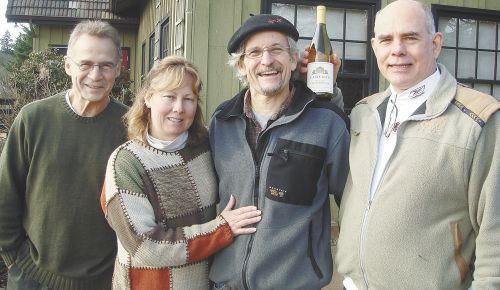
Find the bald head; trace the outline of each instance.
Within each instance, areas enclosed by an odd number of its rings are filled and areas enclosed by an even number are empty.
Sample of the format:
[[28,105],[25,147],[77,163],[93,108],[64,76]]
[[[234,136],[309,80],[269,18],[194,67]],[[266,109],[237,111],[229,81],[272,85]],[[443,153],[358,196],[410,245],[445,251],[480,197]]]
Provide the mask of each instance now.
[[435,32],[434,23],[430,10],[420,2],[412,0],[397,0],[388,5],[377,14],[374,31],[374,37],[371,42],[377,61],[378,66],[380,71],[397,92],[402,92],[414,86],[431,75],[436,71],[436,60],[440,53],[442,41],[442,33]]
[[431,39],[436,31],[433,14],[429,6],[419,1],[415,0],[398,0],[389,4],[381,10],[377,12],[375,22],[375,31],[377,26],[377,19],[379,19],[381,15],[387,14],[391,14],[405,12],[409,13],[413,15],[413,17],[422,17],[425,21],[426,29]]

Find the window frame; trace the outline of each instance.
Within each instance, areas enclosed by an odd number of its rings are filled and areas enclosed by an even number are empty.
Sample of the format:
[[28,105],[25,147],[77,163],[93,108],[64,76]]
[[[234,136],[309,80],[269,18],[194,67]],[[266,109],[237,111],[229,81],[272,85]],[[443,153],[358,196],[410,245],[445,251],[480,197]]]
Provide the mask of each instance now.
[[148,70],[149,71],[153,68],[155,59],[155,33],[154,31],[150,34],[149,39],[149,60],[148,65],[149,63]]
[[66,44],[61,45],[53,44],[49,44],[49,48],[55,51],[57,54],[65,56],[67,53],[68,45]]
[[[161,22],[160,27],[160,58],[164,58],[164,57],[168,56],[170,51],[169,46],[170,38],[169,40],[170,30],[170,20],[168,16]],[[166,33],[163,32],[167,31],[166,32]]]
[[[475,48],[459,47],[459,37],[456,37],[455,46],[442,46],[442,49],[451,49],[455,50],[455,70],[449,72],[461,83],[472,83],[474,88],[475,84],[487,85],[491,86],[489,94],[493,94],[494,85],[500,86],[500,76],[496,74],[499,70],[500,62],[500,48],[499,44],[500,24],[500,11],[483,9],[471,8],[433,4],[431,8],[436,26],[436,30],[440,32],[439,21],[439,17],[447,17],[459,19],[469,19],[477,21],[476,32]],[[496,23],[495,44],[495,49],[486,49],[478,48],[479,36],[479,21],[487,21]],[[475,54],[475,59],[474,78],[458,78],[458,56],[459,50],[466,51],[473,51]],[[493,52],[495,56],[494,73],[493,80],[478,79],[478,64],[479,52]],[[458,36],[460,32],[460,27],[457,25],[456,35]]]
[[141,46],[141,77],[144,77],[146,72],[146,41],[144,41]]

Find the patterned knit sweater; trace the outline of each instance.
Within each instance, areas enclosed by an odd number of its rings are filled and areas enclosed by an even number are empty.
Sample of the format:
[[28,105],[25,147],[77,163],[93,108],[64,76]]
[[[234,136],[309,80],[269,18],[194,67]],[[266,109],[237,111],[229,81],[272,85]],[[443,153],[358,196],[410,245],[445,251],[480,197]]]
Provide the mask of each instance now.
[[116,231],[118,242],[118,252],[113,279],[113,289],[127,290],[200,289],[209,289],[208,270],[208,257],[232,242],[233,238],[229,225],[221,216],[216,216],[217,189],[212,161],[207,140],[200,146],[188,146],[181,150],[169,153],[156,149],[137,140],[132,140],[117,148],[110,157],[106,172],[105,184],[101,198],[102,206],[111,227]]

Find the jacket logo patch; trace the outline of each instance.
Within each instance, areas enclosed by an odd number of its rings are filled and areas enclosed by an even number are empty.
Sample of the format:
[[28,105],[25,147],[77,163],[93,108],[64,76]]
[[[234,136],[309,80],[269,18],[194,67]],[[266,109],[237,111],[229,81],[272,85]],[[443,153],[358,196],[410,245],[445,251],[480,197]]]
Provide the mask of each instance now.
[[445,122],[444,118],[442,116],[429,120],[422,121],[418,122],[418,127],[420,131],[427,132],[432,134],[436,134],[440,133],[443,129]]
[[286,190],[281,189],[270,186],[269,189],[269,191],[271,195],[276,197],[283,198],[285,196],[286,192]]

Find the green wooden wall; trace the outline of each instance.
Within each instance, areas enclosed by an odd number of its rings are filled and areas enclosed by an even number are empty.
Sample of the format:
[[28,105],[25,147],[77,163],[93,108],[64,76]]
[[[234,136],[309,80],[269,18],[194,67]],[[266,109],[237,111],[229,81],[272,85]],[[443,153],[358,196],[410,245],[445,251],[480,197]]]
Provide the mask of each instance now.
[[[137,35],[136,49],[137,53],[135,79],[140,80],[141,56],[142,43],[146,43],[146,62],[149,60],[149,37],[154,30],[156,38],[155,49],[155,59],[158,60],[159,50],[159,24],[169,16],[170,51],[184,56],[193,62],[199,69],[203,82],[202,101],[205,118],[208,121],[215,108],[223,101],[233,96],[239,89],[239,84],[230,68],[226,64],[228,55],[226,49],[227,43],[232,34],[251,13],[256,14],[260,13],[260,1],[238,0],[217,0],[213,1],[197,0],[161,0],[158,6],[152,1],[148,1],[140,17],[140,23]],[[179,20],[179,11],[176,11],[176,5],[184,5],[185,12],[183,31],[183,50],[176,49],[176,45],[179,41],[177,27]],[[139,89],[139,80],[135,88]],[[146,72],[149,66],[146,64]]]

